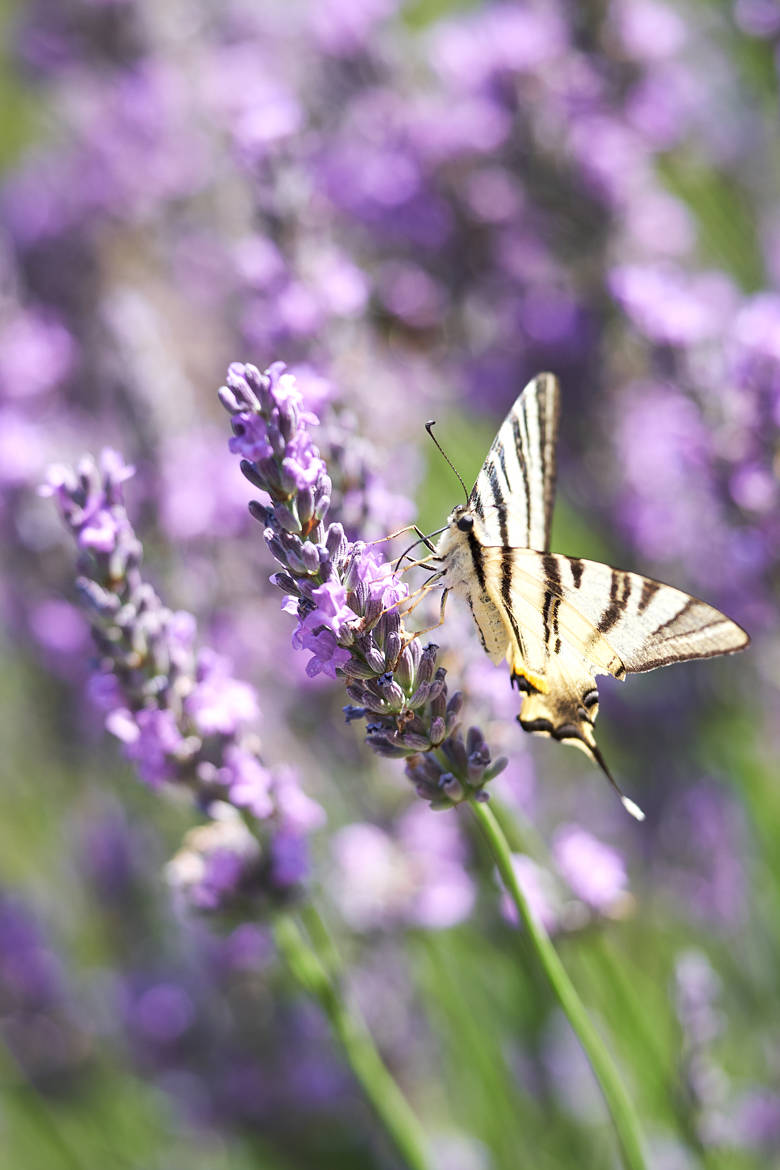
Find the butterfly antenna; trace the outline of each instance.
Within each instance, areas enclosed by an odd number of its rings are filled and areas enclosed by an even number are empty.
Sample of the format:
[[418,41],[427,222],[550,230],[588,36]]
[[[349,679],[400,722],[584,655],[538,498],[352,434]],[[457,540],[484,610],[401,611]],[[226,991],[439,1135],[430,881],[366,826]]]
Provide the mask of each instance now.
[[619,795],[621,802],[628,813],[638,821],[644,821],[645,815],[642,809],[634,802],[624,794],[611,774],[598,747],[593,743],[590,747],[594,760],[600,767],[606,776],[612,786]]
[[458,479],[465,493],[467,504],[470,497],[469,492],[460,474],[442,447],[433,433],[432,429],[435,424],[435,420],[430,420],[425,423],[425,428],[430,437]]

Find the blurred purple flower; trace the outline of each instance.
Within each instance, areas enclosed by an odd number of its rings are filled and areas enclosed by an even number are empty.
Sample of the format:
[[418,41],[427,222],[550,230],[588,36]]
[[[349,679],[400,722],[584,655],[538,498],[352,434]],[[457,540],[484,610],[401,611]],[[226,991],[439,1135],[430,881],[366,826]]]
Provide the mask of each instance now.
[[734,1123],[735,1144],[742,1149],[757,1151],[765,1155],[776,1155],[780,1150],[780,1093],[770,1088],[757,1088],[744,1095],[738,1103]]
[[256,721],[259,715],[257,696],[252,687],[232,677],[230,663],[206,647],[198,655],[194,688],[184,701],[184,710],[192,720],[199,733],[205,736],[216,734],[231,736],[243,726]]
[[682,17],[671,5],[653,0],[617,0],[611,7],[611,15],[614,20],[622,48],[634,59],[648,61],[663,61],[674,55],[684,45],[687,35],[686,24]]
[[780,31],[780,4],[775,0],[735,0],[734,7],[734,18],[739,27],[746,33],[752,36],[766,38],[775,37]]
[[51,315],[30,311],[4,324],[2,346],[0,350],[0,394],[8,399],[31,397],[56,390],[73,369],[76,353],[76,342],[63,324]]
[[38,1087],[71,1086],[89,1054],[89,1042],[78,1018],[67,984],[63,964],[46,939],[30,907],[17,895],[0,892],[0,1021],[3,1039],[26,1076]]
[[591,834],[577,825],[569,824],[557,829],[553,843],[553,853],[556,865],[564,879],[578,898],[598,913],[608,913],[626,895],[627,875],[624,860],[617,852],[599,841]]
[[133,1007],[133,1026],[139,1029],[142,1034],[156,1043],[167,1044],[179,1039],[193,1021],[195,1010],[194,1004],[182,987],[176,984],[163,984],[153,985],[141,994]]
[[685,345],[718,336],[730,321],[737,306],[738,300],[735,284],[724,274],[716,271],[692,275],[672,266],[627,266],[614,269],[610,278],[611,291],[635,324],[650,339],[664,344]]
[[[206,824],[197,826],[186,834],[178,851],[166,866],[166,877],[175,894],[186,908],[193,907],[200,910],[215,910],[227,903],[239,893],[257,884],[262,858],[261,846],[256,835],[249,829],[233,806],[217,801],[210,809],[211,820]],[[291,880],[279,882],[282,887],[292,886],[306,875],[296,871]],[[274,870],[274,879],[278,881],[279,873]]]
[[[560,888],[552,874],[525,854],[514,853],[512,857],[512,863],[518,883],[533,915],[550,934],[557,932],[560,926],[563,899]],[[519,925],[519,916],[513,901],[507,891],[502,891],[501,907],[504,918],[515,926]]]
[[331,839],[332,865],[328,887],[344,919],[356,930],[385,929],[398,922],[430,929],[448,928],[464,920],[472,909],[475,899],[473,882],[464,870],[465,848],[453,818],[435,817],[422,806],[414,806],[403,815],[391,833],[371,824],[353,823],[337,831]]
[[106,720],[106,728],[124,744],[127,757],[136,764],[141,779],[151,787],[158,788],[165,782],[173,782],[182,764],[186,762],[190,747],[180,732],[173,710],[163,710],[141,709],[134,713],[129,708],[119,708],[110,713]]
[[162,478],[161,523],[168,537],[174,542],[212,539],[213,533],[218,530],[224,539],[234,534],[239,535],[246,526],[245,483],[234,467],[226,464],[223,454],[224,437],[213,429],[199,430],[189,430],[186,434],[163,436],[160,454]]
[[747,878],[743,859],[746,855],[745,828],[740,808],[724,788],[709,780],[703,780],[679,794],[670,804],[660,830],[659,847],[655,863],[657,879],[679,906],[683,905],[694,918],[728,931],[737,929],[744,920],[747,910]]

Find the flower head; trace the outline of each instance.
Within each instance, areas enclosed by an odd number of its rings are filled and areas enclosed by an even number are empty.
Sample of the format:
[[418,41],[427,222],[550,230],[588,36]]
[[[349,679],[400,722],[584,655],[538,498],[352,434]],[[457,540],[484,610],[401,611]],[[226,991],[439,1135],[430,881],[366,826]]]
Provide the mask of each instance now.
[[[58,467],[51,472],[45,492],[54,497],[80,548],[78,586],[100,655],[91,687],[93,697],[105,716],[106,728],[119,739],[128,758],[136,764],[141,780],[155,788],[170,784],[187,786],[213,821],[187,838],[175,870],[192,893],[191,904],[211,907],[245,887],[248,868],[256,878],[255,852],[263,858],[261,887],[279,896],[306,876],[306,839],[317,818],[290,815],[298,782],[289,771],[277,776],[261,760],[257,736],[251,729],[260,711],[254,689],[234,676],[228,661],[207,647],[198,648],[195,618],[190,613],[170,611],[141,573],[141,547],[125,510],[121,486],[132,472],[114,452],[105,452],[98,463],[86,457],[76,470]],[[274,835],[283,834],[286,852],[296,851],[296,866],[276,867],[272,861]],[[337,623],[338,599],[322,594],[319,599],[330,624]],[[300,803],[306,809],[319,807],[300,793]],[[251,817],[255,832],[246,826],[237,809]],[[294,410],[295,393],[289,388],[286,400]]]
[[[345,709],[348,721],[366,718],[367,742],[379,755],[404,759],[415,790],[435,807],[445,808],[475,795],[485,798],[484,784],[504,768],[506,760],[494,760],[480,730],[471,727],[464,740],[460,730],[461,694],[448,695],[445,669],[436,667],[437,646],[423,648],[404,630],[398,606],[409,596],[406,586],[376,551],[360,541],[348,541],[340,522],[325,523],[331,504],[332,484],[317,449],[313,447],[307,430],[314,416],[305,409],[294,379],[277,363],[262,374],[253,366],[233,364],[219,396],[241,434],[241,451],[250,449],[243,436],[269,436],[257,459],[243,459],[242,470],[252,484],[271,496],[270,506],[254,502],[249,507],[263,525],[266,543],[282,569],[272,579],[286,594],[282,609],[298,617],[292,645],[311,653],[306,672],[344,678],[350,703]],[[291,444],[306,453],[317,475],[304,477],[285,468]]]

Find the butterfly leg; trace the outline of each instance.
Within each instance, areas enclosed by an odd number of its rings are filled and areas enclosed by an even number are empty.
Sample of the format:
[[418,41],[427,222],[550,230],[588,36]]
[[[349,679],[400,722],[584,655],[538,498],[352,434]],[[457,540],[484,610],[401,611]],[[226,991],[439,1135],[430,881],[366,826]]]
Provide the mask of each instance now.
[[[435,552],[435,547],[432,543],[430,537],[423,533],[417,524],[409,524],[384,537],[368,542],[368,547],[373,547],[380,544],[388,542],[408,532],[415,532],[417,539],[410,547],[410,549],[420,542],[424,543],[431,552]],[[401,560],[408,554],[404,553],[401,557]]]
[[404,616],[408,616],[420,603],[433,586],[433,582],[430,579],[421,586],[410,594],[397,600],[383,609],[380,614],[380,617],[389,612],[402,606],[415,599],[414,603],[408,610],[404,610]]
[[368,547],[373,547],[382,543],[385,543],[409,532],[414,531],[420,533],[416,524],[409,524],[384,537],[367,542]]
[[409,546],[399,557],[394,566],[394,572],[398,572],[400,565],[409,553],[421,542],[425,544],[432,554],[435,554],[435,548],[428,536],[422,533],[416,525],[411,526],[417,534],[418,539]]
[[[440,607],[439,621],[432,625],[414,633],[408,638],[406,644],[437,629],[443,624],[445,616],[446,603],[449,592],[449,589],[443,589]],[[429,582],[427,588],[431,587]]]
[[401,576],[409,570],[417,567],[422,568],[429,572],[434,573],[439,571],[437,567],[431,564],[433,557],[428,557],[418,560],[409,562],[399,571],[396,570],[398,575]]

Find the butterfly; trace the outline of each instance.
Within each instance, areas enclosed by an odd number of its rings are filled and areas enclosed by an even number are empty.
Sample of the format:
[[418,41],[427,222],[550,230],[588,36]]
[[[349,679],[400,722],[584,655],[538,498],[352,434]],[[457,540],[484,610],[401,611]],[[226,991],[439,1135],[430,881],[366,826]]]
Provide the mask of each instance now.
[[641,820],[645,815],[617,786],[594,739],[599,696],[595,677],[604,673],[618,679],[676,662],[736,652],[749,644],[747,632],[715,608],[682,591],[652,579],[594,561],[550,552],[550,535],[556,479],[556,448],[560,409],[560,388],[553,374],[537,375],[518,397],[497,434],[466,504],[454,507],[435,549],[436,577],[446,596],[451,591],[467,600],[484,649],[495,664],[508,660],[512,683],[523,695],[518,721],[524,730],[580,748],[603,770],[629,813]]

